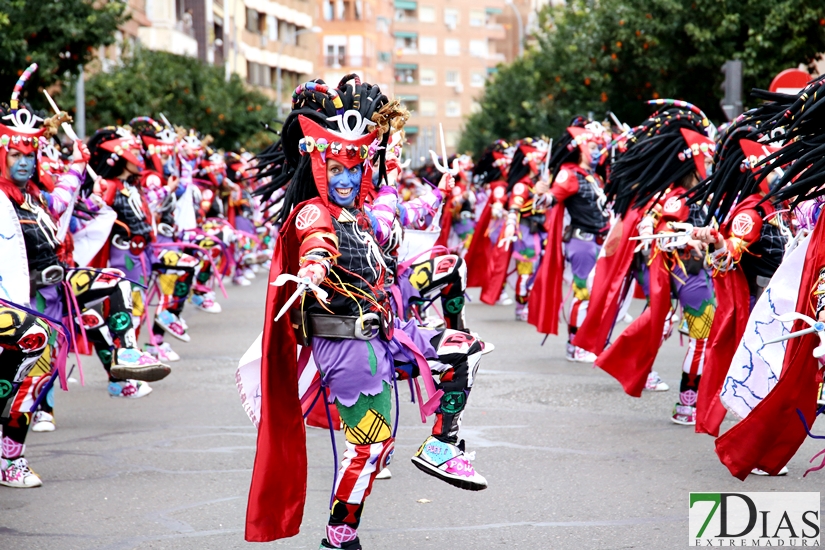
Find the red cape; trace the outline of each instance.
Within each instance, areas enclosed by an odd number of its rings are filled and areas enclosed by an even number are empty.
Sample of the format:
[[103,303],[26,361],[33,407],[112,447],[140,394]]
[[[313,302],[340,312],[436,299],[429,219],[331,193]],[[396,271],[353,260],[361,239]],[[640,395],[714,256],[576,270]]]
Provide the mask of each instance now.
[[513,245],[507,248],[499,247],[492,240],[487,239],[490,244],[488,251],[487,276],[482,288],[480,299],[483,303],[494,306],[500,297],[506,281],[507,276],[507,272],[513,252]]
[[[263,336],[263,351],[261,371],[261,415],[246,518],[245,540],[252,542],[265,542],[293,536],[299,533],[306,496],[307,471],[306,438],[298,389],[296,341],[287,314],[277,322],[272,321],[279,310],[294,291],[294,284],[277,287],[268,285]],[[320,208],[326,208],[320,198],[315,198],[295,208],[282,227],[273,254],[269,278],[270,284],[282,273],[296,273],[298,269],[298,253],[300,244],[295,233],[293,220],[304,204],[315,203]]]
[[599,355],[594,363],[620,382],[626,393],[635,397],[640,397],[648,376],[661,346],[665,322],[671,306],[670,275],[665,265],[663,253],[654,251],[654,256],[649,268],[650,290],[650,303],[643,313],[630,324],[611,346]]
[[[695,432],[706,433],[715,437],[719,436],[719,429],[726,413],[719,396],[738,345],[745,331],[750,312],[750,298],[747,280],[740,267],[730,271],[717,274],[713,279],[717,305],[707,345],[706,359],[698,390]],[[739,204],[728,217],[732,221],[740,211],[754,208],[762,198],[755,194]],[[729,222],[721,227],[722,235],[728,234]]]
[[544,334],[558,334],[559,324],[559,313],[564,299],[563,293],[564,256],[562,243],[563,235],[563,227],[565,207],[563,203],[558,203],[552,207],[546,220],[545,227],[547,234],[547,239],[543,257],[529,298],[528,317],[528,322],[536,327],[537,331]]
[[617,319],[619,309],[624,299],[627,288],[626,280],[629,275],[635,248],[639,242],[628,240],[637,234],[637,226],[644,213],[644,209],[633,209],[628,212],[625,217],[612,227],[604,244],[603,253],[597,261],[587,314],[573,341],[574,345],[598,355],[603,352]]
[[[803,442],[807,434],[797,412],[801,411],[810,427],[816,418],[818,383],[821,379],[818,361],[812,357],[813,350],[819,343],[819,339],[814,333],[789,340],[785,353],[782,372],[776,385],[749,415],[716,440],[716,451],[720,459],[735,477],[744,480],[755,466],[774,475],[789,462]],[[810,294],[817,280],[820,268],[825,265],[825,246],[819,246],[825,239],[825,223],[816,223],[807,252],[799,289],[796,311],[815,317]],[[797,331],[809,327],[803,321],[796,321],[791,331]]]
[[440,234],[434,246],[441,246],[445,248],[447,247],[453,219],[452,212],[452,197],[448,197],[443,206],[441,219],[439,220],[440,226]]
[[491,242],[486,234],[492,217],[492,213],[491,198],[488,198],[474,229],[473,236],[467,252],[463,258],[467,267],[468,277],[467,284],[468,288],[475,287],[482,287],[486,283],[489,257],[489,250],[491,247]]

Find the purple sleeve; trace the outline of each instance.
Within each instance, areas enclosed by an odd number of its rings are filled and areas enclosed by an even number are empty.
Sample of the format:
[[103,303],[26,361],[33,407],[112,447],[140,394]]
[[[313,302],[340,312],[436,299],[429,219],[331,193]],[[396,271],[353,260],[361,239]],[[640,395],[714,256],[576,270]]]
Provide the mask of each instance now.
[[397,191],[393,188],[388,186],[383,186],[376,197],[371,204],[366,204],[364,208],[365,212],[369,217],[375,234],[380,244],[384,243],[388,240],[391,233],[392,225],[396,217],[396,211],[398,203]]
[[399,210],[401,214],[401,222],[404,227],[420,228],[421,226],[426,225],[426,221],[434,216],[443,199],[442,191],[434,187],[431,192],[400,204]]
[[60,175],[57,180],[54,190],[50,193],[49,208],[51,212],[55,217],[59,217],[64,212],[65,212],[74,199],[75,192],[81,184],[81,177],[74,169]]

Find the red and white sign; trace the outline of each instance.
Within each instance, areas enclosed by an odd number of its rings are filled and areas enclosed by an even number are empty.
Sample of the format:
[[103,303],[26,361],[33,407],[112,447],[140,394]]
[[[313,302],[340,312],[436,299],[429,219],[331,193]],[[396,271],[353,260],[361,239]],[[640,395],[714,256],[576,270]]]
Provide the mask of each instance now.
[[805,71],[797,69],[786,69],[777,75],[770,84],[769,91],[788,94],[797,94],[813,77]]

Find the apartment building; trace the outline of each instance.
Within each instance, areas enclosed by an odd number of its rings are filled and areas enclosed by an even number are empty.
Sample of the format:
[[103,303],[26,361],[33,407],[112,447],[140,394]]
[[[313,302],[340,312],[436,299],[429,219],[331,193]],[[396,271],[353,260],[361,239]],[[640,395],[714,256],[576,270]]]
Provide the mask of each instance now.
[[130,50],[138,45],[144,48],[197,58],[206,63],[225,67],[227,78],[233,73],[277,100],[279,75],[281,83],[281,103],[284,109],[289,109],[291,93],[298,83],[314,75],[319,28],[313,26],[314,0],[128,0],[128,10],[132,18],[119,29],[115,45],[100,50],[100,69],[106,70],[117,63],[124,50]]
[[394,9],[392,0],[317,0],[316,23],[323,29],[319,41],[317,74],[328,83],[336,85],[345,74],[356,73],[365,81],[378,84],[385,93],[392,95],[393,73],[392,57],[393,39],[391,33],[391,28]]
[[395,97],[400,98],[412,112],[406,133],[410,146],[406,149],[415,166],[428,157],[427,150],[441,151],[437,142],[439,123],[443,124],[448,155],[455,153],[464,119],[478,108],[477,100],[489,75],[495,72],[495,66],[508,59],[497,51],[496,43],[505,39],[507,35],[505,29],[497,20],[505,8],[505,0],[394,0],[394,17],[392,33],[394,39],[393,62],[395,86]]

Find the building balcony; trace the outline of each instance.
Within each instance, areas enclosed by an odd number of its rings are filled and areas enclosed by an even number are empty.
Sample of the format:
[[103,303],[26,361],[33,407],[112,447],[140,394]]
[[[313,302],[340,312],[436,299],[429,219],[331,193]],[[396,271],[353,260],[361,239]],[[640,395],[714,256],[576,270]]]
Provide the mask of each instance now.
[[491,40],[503,40],[507,38],[506,30],[502,24],[492,23],[485,26],[487,38]]

